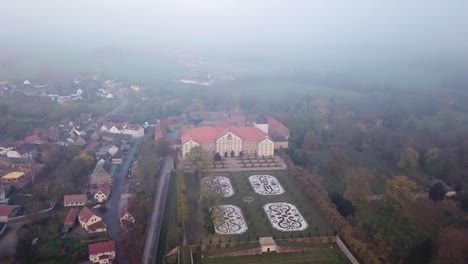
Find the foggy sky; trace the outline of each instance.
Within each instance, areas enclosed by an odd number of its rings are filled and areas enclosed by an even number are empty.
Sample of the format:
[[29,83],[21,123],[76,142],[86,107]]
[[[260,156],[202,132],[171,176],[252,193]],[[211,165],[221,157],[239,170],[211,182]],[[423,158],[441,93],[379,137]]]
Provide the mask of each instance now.
[[90,47],[102,45],[129,46],[149,46],[202,49],[214,48],[226,51],[245,50],[267,51],[272,50],[286,51],[297,50],[328,49],[345,53],[350,51],[370,53],[388,52],[409,53],[449,53],[465,52],[468,45],[468,1],[455,0],[447,1],[380,1],[290,0],[286,1],[264,0],[173,0],[169,1],[86,0],[74,1],[50,0],[8,1],[1,1],[0,32],[3,44],[33,44],[39,47],[51,45]]

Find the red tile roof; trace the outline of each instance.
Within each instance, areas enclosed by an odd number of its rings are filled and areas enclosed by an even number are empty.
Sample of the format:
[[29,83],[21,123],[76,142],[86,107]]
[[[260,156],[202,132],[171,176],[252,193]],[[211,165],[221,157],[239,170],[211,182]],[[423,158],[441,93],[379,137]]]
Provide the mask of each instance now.
[[125,216],[126,213],[127,215],[128,211],[128,205],[125,205],[125,206],[121,208],[119,214],[119,218],[121,218]]
[[87,196],[84,194],[76,194],[72,195],[64,195],[64,204],[71,203],[85,203],[87,200]]
[[245,142],[260,142],[266,138],[268,138],[268,135],[259,129],[254,127],[203,127],[199,128],[195,128],[189,131],[181,137],[181,143],[183,144],[191,139],[201,144],[208,143],[215,143],[218,138],[229,132],[231,132],[242,139],[244,143]]
[[140,125],[126,124],[125,127],[125,129],[130,130],[138,131],[141,127],[142,128]]
[[78,216],[80,221],[87,222],[88,222],[89,218],[90,220],[92,216],[96,215],[92,210],[87,207],[84,207],[80,212]]
[[275,135],[280,136],[286,138],[289,136],[290,132],[290,131],[287,127],[277,120],[273,118],[269,117],[267,119],[269,127],[269,134],[271,135]]
[[106,195],[106,196],[110,196],[109,195],[111,191],[111,185],[109,183],[105,183],[103,184],[98,188],[98,192],[100,192]]
[[87,150],[94,150],[98,147],[100,143],[98,142],[93,142],[89,143],[86,147]]
[[13,210],[17,208],[19,206],[13,205],[3,205],[5,206],[0,206],[0,216],[6,216],[8,217],[13,211]]
[[107,228],[107,227],[103,220],[96,222],[90,225],[88,225],[88,230],[92,230],[101,229]]
[[29,136],[24,139],[27,143],[36,143],[40,142],[40,138],[35,134],[34,134],[30,136]]
[[73,226],[76,220],[77,214],[78,216],[79,210],[76,208],[71,208],[67,214],[64,221],[64,225],[69,226]]
[[91,255],[95,255],[110,252],[115,252],[115,242],[111,240],[110,241],[102,242],[88,245],[89,254]]

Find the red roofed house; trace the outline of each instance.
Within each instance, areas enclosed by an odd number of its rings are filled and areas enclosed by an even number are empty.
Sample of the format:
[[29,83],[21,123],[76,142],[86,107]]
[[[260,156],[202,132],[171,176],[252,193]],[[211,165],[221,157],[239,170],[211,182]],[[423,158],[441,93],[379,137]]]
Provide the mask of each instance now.
[[115,242],[110,240],[110,241],[103,242],[91,244],[90,243],[88,247],[89,255],[89,260],[93,263],[105,264],[112,263],[116,255],[115,244]]
[[92,210],[87,207],[84,207],[80,212],[78,216],[79,224],[80,222],[81,227],[90,233],[106,232],[107,230],[106,224],[102,221],[102,218],[96,215]]
[[100,203],[105,202],[108,198],[111,192],[111,185],[108,183],[104,183],[99,187],[97,191],[94,195],[95,200]]
[[64,195],[64,205],[65,207],[72,206],[83,206],[85,205],[87,200],[87,196],[84,194],[77,194],[73,195]]
[[126,205],[120,209],[119,215],[121,226],[125,226],[131,224],[133,224],[135,221],[134,217],[129,213],[128,209],[128,205]]
[[67,214],[64,221],[64,225],[62,229],[62,234],[68,233],[71,228],[75,225],[79,211],[79,209],[77,208],[71,208]]
[[41,139],[40,139],[38,135],[34,134],[30,136],[29,136],[24,139],[25,141],[26,142],[32,144],[41,144],[43,143]]
[[241,151],[246,155],[261,155],[270,156],[274,154],[274,143],[267,133],[256,127],[201,127],[199,128],[195,128],[185,133],[181,138],[182,154],[184,158],[194,146],[201,146],[203,150],[213,155],[217,152],[223,155],[230,155],[233,151],[235,156],[238,156]]
[[6,223],[8,222],[8,218],[15,217],[18,212],[18,206],[14,205],[2,205],[4,206],[0,206],[0,223]]

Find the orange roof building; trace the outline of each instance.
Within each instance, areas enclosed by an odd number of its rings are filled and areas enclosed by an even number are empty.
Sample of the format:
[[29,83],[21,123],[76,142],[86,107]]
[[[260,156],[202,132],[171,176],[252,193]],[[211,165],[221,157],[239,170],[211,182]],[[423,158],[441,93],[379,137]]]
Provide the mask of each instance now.
[[211,154],[219,153],[221,155],[231,155],[238,156],[241,154],[250,155],[271,156],[274,152],[274,143],[267,133],[260,128],[247,126],[242,127],[226,126],[221,127],[203,127],[191,129],[181,136],[181,145],[183,157],[187,155],[193,147],[198,146],[202,147],[202,149]]

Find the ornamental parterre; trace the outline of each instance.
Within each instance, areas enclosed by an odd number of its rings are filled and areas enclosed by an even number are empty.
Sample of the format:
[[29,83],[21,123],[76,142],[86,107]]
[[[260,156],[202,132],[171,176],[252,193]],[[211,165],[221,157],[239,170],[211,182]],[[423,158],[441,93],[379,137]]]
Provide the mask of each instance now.
[[280,195],[284,193],[284,190],[281,185],[274,176],[268,175],[253,175],[249,177],[249,181],[251,184],[254,190],[257,194],[264,195]]
[[307,229],[308,225],[298,210],[294,205],[287,203],[268,203],[263,206],[265,212],[273,227],[274,228],[280,231],[286,232],[289,231],[301,231]]
[[231,182],[230,182],[229,178],[220,176],[215,176],[213,177],[206,177],[201,179],[201,185],[202,187],[211,191],[217,194],[222,197],[229,197],[233,195],[234,193]]
[[216,208],[214,214],[216,215],[215,219],[213,223],[215,228],[215,233],[224,235],[232,234],[241,234],[246,232],[248,228],[240,208],[234,205],[221,205]]

